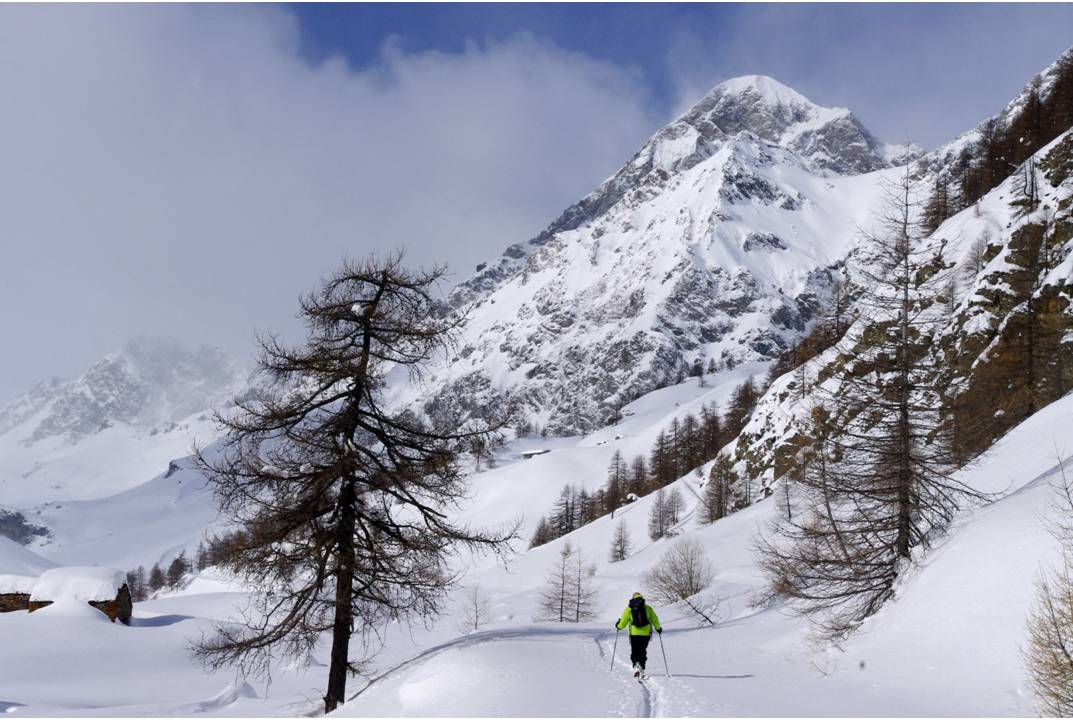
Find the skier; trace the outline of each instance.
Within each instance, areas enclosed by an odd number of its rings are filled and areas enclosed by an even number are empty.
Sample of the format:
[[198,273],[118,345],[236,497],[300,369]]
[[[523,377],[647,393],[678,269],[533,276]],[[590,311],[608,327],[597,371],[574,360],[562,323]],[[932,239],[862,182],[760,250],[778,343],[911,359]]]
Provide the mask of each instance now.
[[629,626],[629,637],[634,674],[635,678],[641,679],[645,677],[645,669],[647,657],[647,647],[650,641],[652,629],[661,634],[662,629],[655,611],[646,604],[640,592],[634,592],[629,602],[621,617],[615,624],[616,632]]

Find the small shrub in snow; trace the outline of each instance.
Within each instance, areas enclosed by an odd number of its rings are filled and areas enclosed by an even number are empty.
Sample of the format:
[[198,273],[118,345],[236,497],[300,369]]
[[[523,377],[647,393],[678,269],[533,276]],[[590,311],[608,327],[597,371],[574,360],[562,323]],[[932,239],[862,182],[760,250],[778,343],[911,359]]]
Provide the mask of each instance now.
[[462,595],[462,612],[457,624],[459,631],[463,633],[475,632],[488,623],[492,617],[491,600],[486,591],[477,583],[464,589]]
[[714,570],[703,548],[695,538],[683,537],[675,542],[664,554],[657,565],[644,575],[644,582],[649,598],[668,605],[681,604],[688,608],[695,617],[707,624],[714,626],[718,604],[716,599],[700,595],[710,587],[714,579]]

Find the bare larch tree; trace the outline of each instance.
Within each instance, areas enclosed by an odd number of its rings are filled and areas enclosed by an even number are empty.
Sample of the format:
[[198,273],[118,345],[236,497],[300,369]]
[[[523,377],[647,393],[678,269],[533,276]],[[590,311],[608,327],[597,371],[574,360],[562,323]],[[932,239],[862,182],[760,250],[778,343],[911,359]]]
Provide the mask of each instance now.
[[324,709],[328,713],[344,702],[347,677],[361,668],[351,660],[351,637],[357,634],[365,654],[372,649],[385,622],[427,619],[437,614],[454,579],[448,562],[460,549],[503,551],[513,531],[474,531],[451,522],[448,509],[465,495],[466,484],[457,459],[476,439],[499,430],[489,426],[466,431],[433,427],[409,412],[395,413],[384,406],[385,373],[396,367],[419,376],[424,365],[450,348],[458,321],[437,312],[433,293],[445,270],[415,271],[404,268],[401,254],[348,263],[300,302],[300,315],[308,330],[304,345],[290,348],[273,336],[261,340],[260,370],[270,382],[256,398],[239,399],[234,410],[217,417],[227,432],[221,446],[197,450],[197,458],[223,513],[243,531],[243,541],[226,562],[227,569],[257,589],[243,623],[222,625],[195,650],[210,667],[233,665],[253,674],[268,672],[272,652],[306,659],[329,631],[332,639]]
[[572,561],[572,585],[570,594],[573,602],[572,621],[580,622],[593,619],[596,614],[597,593],[594,585],[595,565],[586,563],[585,555],[579,547]]
[[464,633],[475,632],[488,623],[492,618],[492,605],[490,597],[481,585],[475,583],[465,588],[461,597],[461,615],[457,623],[458,629]]
[[621,519],[616,526],[612,539],[609,557],[610,562],[619,562],[625,560],[629,555],[631,547],[631,541],[627,525],[625,519]]
[[1056,446],[1057,472],[1051,511],[1045,518],[1045,526],[1058,542],[1062,554],[1057,567],[1041,571],[1036,580],[1036,597],[1027,622],[1028,641],[1023,653],[1029,684],[1036,696],[1038,708],[1043,716],[1067,717],[1073,714],[1073,474],[1067,474],[1064,459]]
[[545,584],[540,593],[537,619],[565,622],[571,619],[573,600],[572,568],[571,559],[573,555],[573,548],[569,542],[564,542],[554,564],[545,577]]
[[714,579],[714,570],[702,546],[694,537],[684,537],[675,541],[655,566],[644,575],[644,583],[651,599],[670,605],[682,603],[700,620],[709,625],[715,625],[718,600],[700,597],[700,593],[710,587]]
[[863,246],[871,251],[862,264],[862,315],[855,330],[851,330],[829,378],[814,390],[818,406],[810,417],[808,458],[789,492],[803,493],[797,512],[776,518],[770,535],[759,543],[759,559],[774,592],[789,598],[791,606],[816,621],[819,638],[837,641],[880,607],[894,592],[895,581],[913,560],[915,549],[926,550],[933,538],[947,527],[960,506],[982,496],[956,479],[952,444],[939,415],[943,401],[931,342],[943,315],[941,300],[945,269],[936,250],[924,242],[916,220],[919,210],[914,179],[908,167],[900,179],[886,187],[886,202]]

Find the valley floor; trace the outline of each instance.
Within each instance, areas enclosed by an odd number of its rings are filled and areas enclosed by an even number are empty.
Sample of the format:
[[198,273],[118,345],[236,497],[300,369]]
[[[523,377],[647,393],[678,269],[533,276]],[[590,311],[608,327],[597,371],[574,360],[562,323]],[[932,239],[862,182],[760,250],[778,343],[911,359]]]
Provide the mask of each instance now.
[[[749,547],[776,507],[768,500],[707,527],[696,524],[692,499],[678,531],[700,539],[715,566],[720,623],[703,630],[674,608],[657,608],[667,629],[663,636],[671,676],[667,676],[657,639],[649,648],[649,680],[642,686],[630,676],[626,636],[620,636],[612,669],[613,623],[644,572],[658,562],[669,541],[648,542],[644,529],[650,497],[538,549],[518,553],[505,568],[488,558],[475,561],[465,583],[479,583],[492,597],[494,621],[474,634],[459,633],[457,604],[432,627],[392,627],[366,678],[351,681],[351,700],[336,713],[344,716],[999,716],[1036,714],[1025,684],[1020,652],[1036,574],[1057,557],[1057,545],[1041,526],[1058,472],[1055,445],[1065,458],[1073,448],[1073,396],[1049,406],[1015,430],[965,473],[975,487],[998,495],[996,502],[963,511],[952,531],[901,584],[896,598],[866,623],[841,651],[810,645],[805,624],[779,607],[757,608],[751,603],[762,582]],[[136,605],[132,627],[109,623],[95,610],[57,606],[35,612],[0,613],[0,710],[11,716],[65,716],[316,715],[327,675],[325,648],[302,668],[284,658],[275,663],[271,678],[239,678],[232,670],[209,674],[192,659],[189,646],[242,603],[245,595],[205,576],[180,593]],[[719,400],[725,388],[689,389],[680,386],[640,400],[622,426],[572,443],[558,443],[550,453],[527,460],[504,458],[498,467],[475,476],[473,502],[463,519],[501,522],[521,513],[528,528],[549,508],[563,481],[600,483],[608,455],[618,446],[629,457],[650,443],[651,430],[702,401]],[[554,557],[567,539],[597,565],[599,621],[579,624],[534,623],[537,593]],[[636,546],[627,561],[611,564],[604,557],[618,519],[626,519]],[[679,481],[687,498],[695,498],[700,479],[692,475]]]

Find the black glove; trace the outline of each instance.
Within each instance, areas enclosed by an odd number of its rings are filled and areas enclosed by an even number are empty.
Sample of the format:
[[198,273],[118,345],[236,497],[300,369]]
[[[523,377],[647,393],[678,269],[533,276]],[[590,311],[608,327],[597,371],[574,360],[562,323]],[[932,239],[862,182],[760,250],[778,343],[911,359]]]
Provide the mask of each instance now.
[[613,624],[613,628],[617,631],[616,632],[620,630],[620,629],[617,622]]
[[657,628],[657,633],[661,635],[662,633],[662,628]]

